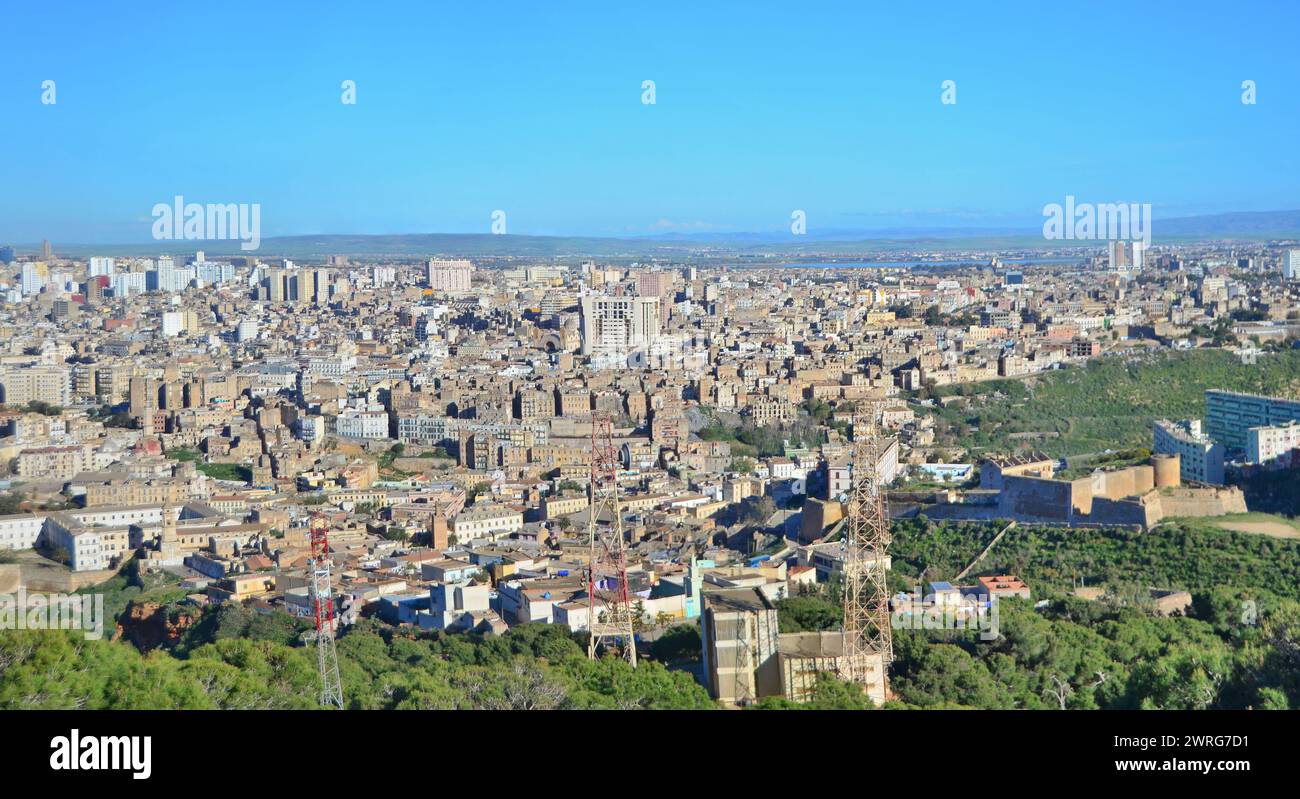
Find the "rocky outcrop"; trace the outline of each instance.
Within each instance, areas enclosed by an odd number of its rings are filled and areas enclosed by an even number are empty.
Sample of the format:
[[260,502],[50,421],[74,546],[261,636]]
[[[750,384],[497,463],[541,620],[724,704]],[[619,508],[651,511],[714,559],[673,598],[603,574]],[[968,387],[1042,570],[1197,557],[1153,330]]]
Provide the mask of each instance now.
[[197,621],[196,617],[187,610],[153,603],[132,601],[119,618],[112,639],[116,640],[125,639],[143,653],[161,647],[172,649],[180,640],[185,631]]

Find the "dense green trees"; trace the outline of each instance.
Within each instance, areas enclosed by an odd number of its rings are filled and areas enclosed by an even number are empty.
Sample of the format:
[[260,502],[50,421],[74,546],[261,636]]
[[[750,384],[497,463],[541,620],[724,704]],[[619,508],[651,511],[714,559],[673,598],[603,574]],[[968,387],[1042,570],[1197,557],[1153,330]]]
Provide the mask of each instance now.
[[0,493],[0,515],[11,515],[21,513],[23,509],[22,504],[24,500],[24,496],[18,493],[10,492]]
[[79,633],[47,631],[6,631],[0,634],[0,709],[104,709],[315,708],[317,685],[315,665],[307,650],[292,649],[268,642],[233,639],[199,649],[189,660],[180,660],[160,650],[144,656],[125,642],[83,640]]
[[689,660],[698,660],[702,653],[702,643],[698,624],[677,624],[668,628],[651,644],[650,651],[655,659],[663,663],[672,663]]
[[[1067,592],[1080,586],[1137,584],[1141,586],[1206,592],[1224,584],[1300,600],[1300,541],[1215,529],[1180,520],[1143,532],[1120,528],[1083,529],[1022,524],[1010,530],[975,570],[974,574],[1011,573],[1028,580],[1038,596]],[[950,580],[990,542],[1003,522],[928,522],[920,520],[897,520],[893,527],[891,586],[907,590],[918,578]]]
[[812,695],[807,701],[800,703],[789,700],[783,697],[767,697],[761,700],[755,705],[755,709],[856,710],[873,708],[873,702],[864,694],[860,685],[840,681],[830,674],[820,673],[817,678]]
[[[998,636],[988,641],[969,631],[895,630],[891,707],[1065,708],[1300,708],[1300,541],[1215,530],[1179,522],[1148,532],[1020,526],[1007,533],[976,572],[1013,572],[1027,578],[1043,608],[1015,599],[999,603]],[[715,706],[690,672],[662,665],[696,659],[701,647],[694,625],[671,626],[634,671],[619,659],[588,661],[581,641],[560,626],[525,624],[499,636],[415,632],[366,619],[349,628],[337,641],[345,698],[351,708],[707,708]],[[316,657],[302,641],[304,623],[282,614],[263,614],[230,604],[205,609],[172,647],[142,654],[125,641],[87,641],[75,632],[0,631],[0,708],[309,708],[317,706]],[[934,523],[919,519],[895,523],[893,580],[903,589],[922,579],[950,579],[987,544],[1001,523]],[[800,594],[778,603],[782,632],[836,630],[842,625],[837,581],[822,593]],[[166,613],[195,611],[175,603],[180,590],[130,567],[105,587],[110,615],[132,600],[159,603]],[[859,690],[824,675],[809,707],[854,708],[867,706]],[[1185,616],[1155,616],[1145,594],[1148,586],[1185,589],[1194,596]],[[1106,587],[1113,600],[1089,602],[1067,595],[1079,582]],[[778,709],[791,703],[768,698],[758,706]]]
[[[1037,611],[1020,599],[999,604],[999,637],[985,642],[972,632],[895,630],[892,686],[901,706],[1005,708],[1300,708],[1300,542],[1176,525],[1144,533],[1023,526],[1009,532],[977,570],[982,573],[1011,571],[1025,576],[1048,606]],[[893,583],[906,590],[919,579],[949,579],[986,545],[1002,523],[936,523],[915,520],[895,522]],[[839,629],[841,607],[830,597],[803,594],[779,603],[782,632]],[[1146,599],[1146,586],[1181,588],[1194,594],[1187,616],[1157,617]],[[1081,579],[1091,586],[1105,586],[1114,599],[1090,602],[1066,595]]]
[[1005,601],[1000,608],[1000,637],[986,643],[967,633],[939,633],[948,640],[936,640],[934,632],[901,631],[895,635],[894,691],[904,703],[922,706],[949,704],[985,708],[1148,708],[1171,709],[1300,707],[1300,688],[1293,654],[1300,643],[1300,627],[1293,621],[1300,606],[1288,600],[1254,626],[1239,625],[1226,637],[1215,632],[1214,624],[1198,618],[1152,616],[1137,607],[1115,608],[1068,598],[1039,613],[1020,601]]
[[825,597],[816,595],[799,595],[778,601],[778,618],[780,633],[786,633],[838,629],[842,620],[842,607]]
[[[1300,708],[1300,605],[1291,600],[1272,600],[1243,616],[1243,594],[1223,589],[1196,597],[1195,617],[1156,617],[1141,609],[1064,598],[1037,612],[1022,600],[1001,603],[998,638],[983,642],[975,633],[895,630],[892,687],[899,707],[1056,708]],[[667,669],[651,659],[634,670],[613,657],[590,662],[578,642],[561,627],[525,624],[502,636],[410,634],[363,620],[337,643],[345,694],[349,708],[499,709],[592,708],[709,708],[715,705],[688,672]],[[88,641],[71,632],[6,631],[0,634],[0,708],[314,708],[318,699],[314,651],[254,637],[226,637],[194,647],[181,658],[158,649],[144,656],[125,642]],[[820,681],[811,708],[856,708],[868,705],[858,689],[825,677]],[[782,609],[803,608],[798,617],[828,630],[838,625],[834,604],[815,597],[798,597]],[[782,708],[792,703],[770,698],[759,707]]]
[[[670,670],[650,660],[634,670],[616,658],[590,662],[578,642],[562,627],[523,624],[503,636],[488,638],[470,635],[409,635],[365,620],[339,638],[338,648],[345,698],[351,708],[482,708],[505,709],[594,708],[695,709],[715,706],[689,673]],[[314,651],[257,636],[283,637],[284,625],[255,626],[260,622],[221,612],[202,624],[216,640],[182,651],[180,658],[160,650],[143,655],[125,642],[87,641],[73,633],[12,631],[0,632],[0,708],[316,708],[318,686]]]
[[195,624],[186,628],[176,649],[177,653],[182,656],[208,643],[240,638],[269,641],[288,646],[301,645],[303,633],[312,627],[308,620],[296,618],[285,613],[262,613],[250,610],[237,603],[223,603],[202,613]]

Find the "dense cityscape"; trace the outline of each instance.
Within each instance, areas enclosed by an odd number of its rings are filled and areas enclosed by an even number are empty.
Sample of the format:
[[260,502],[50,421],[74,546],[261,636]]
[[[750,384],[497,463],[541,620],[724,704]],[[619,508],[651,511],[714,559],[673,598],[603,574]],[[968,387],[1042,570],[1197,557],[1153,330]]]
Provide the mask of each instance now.
[[10,0],[0,103],[0,704],[6,785],[101,793],[111,782],[160,791],[410,790],[519,792],[564,779],[604,793],[663,786],[685,765],[724,791],[830,790],[824,773],[872,791],[877,774],[911,788],[952,787],[955,763],[999,791],[1093,785],[1178,791],[1178,781],[1289,784],[1289,710],[1300,712],[1300,86],[1295,42],[1300,6],[1279,2],[1003,3],[495,2],[129,4]]
[[[32,632],[0,632],[0,704],[6,707],[859,707],[1112,708],[1296,707],[1300,682],[1284,660],[1295,641],[1300,528],[1293,520],[1300,439],[1300,249],[1276,243],[1165,245],[1122,241],[1066,252],[916,252],[884,262],[708,256],[661,259],[153,255],[64,257],[48,241],[38,254],[3,250],[0,452],[6,473],[0,534],[0,591],[105,596],[95,640],[61,654],[71,639]],[[855,622],[855,576],[880,574],[886,646],[860,653]],[[866,550],[858,526],[876,498],[890,536]],[[168,688],[142,694],[104,682],[103,659],[141,683],[163,681]],[[1044,635],[1076,642],[1046,659],[1031,641]],[[1117,647],[1115,627],[1151,642]]]

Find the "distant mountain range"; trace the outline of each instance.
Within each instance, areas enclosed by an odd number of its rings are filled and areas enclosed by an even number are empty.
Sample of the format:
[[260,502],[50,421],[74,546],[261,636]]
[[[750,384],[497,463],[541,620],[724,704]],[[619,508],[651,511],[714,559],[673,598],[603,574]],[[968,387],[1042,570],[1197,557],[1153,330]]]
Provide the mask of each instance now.
[[[399,235],[323,234],[265,237],[256,253],[242,253],[238,241],[160,241],[129,245],[56,245],[57,252],[69,255],[134,255],[160,253],[189,253],[200,249],[213,256],[247,255],[317,258],[332,254],[362,257],[421,257],[433,254],[468,257],[570,258],[591,257],[618,258],[657,257],[794,257],[862,255],[907,251],[963,251],[1009,249],[1085,248],[1100,247],[1102,242],[1082,241],[1047,242],[1043,239],[1041,228],[913,227],[813,230],[799,237],[788,233],[738,232],[665,233],[635,237],[555,236],[469,234],[403,234]],[[1154,243],[1189,243],[1214,240],[1255,241],[1300,241],[1300,210],[1294,211],[1238,212],[1166,219],[1155,217],[1152,222]],[[30,245],[19,252],[34,252]]]

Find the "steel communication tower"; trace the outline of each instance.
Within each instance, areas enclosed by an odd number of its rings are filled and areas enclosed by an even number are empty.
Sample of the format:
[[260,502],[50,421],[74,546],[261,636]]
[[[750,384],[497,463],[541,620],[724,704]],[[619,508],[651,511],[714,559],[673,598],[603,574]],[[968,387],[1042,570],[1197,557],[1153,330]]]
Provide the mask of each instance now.
[[611,418],[604,413],[593,417],[589,515],[588,620],[590,631],[588,657],[595,660],[602,645],[615,645],[632,666],[636,666],[636,650],[633,626],[633,608],[627,583],[626,554],[617,482],[618,458],[613,442]]
[[875,435],[874,426],[868,426],[860,437],[855,425],[855,443],[852,468],[852,485],[849,493],[844,551],[844,600],[843,655],[840,668],[842,678],[862,685],[869,696],[879,704],[888,697],[887,671],[892,658],[892,634],[886,562],[891,533],[883,487],[880,482],[877,465],[882,443]]
[[331,560],[328,539],[329,521],[323,514],[314,514],[310,526],[310,566],[312,574],[312,597],[316,628],[316,639],[321,686],[321,705],[343,708],[343,700],[335,642],[335,621],[331,574]]

